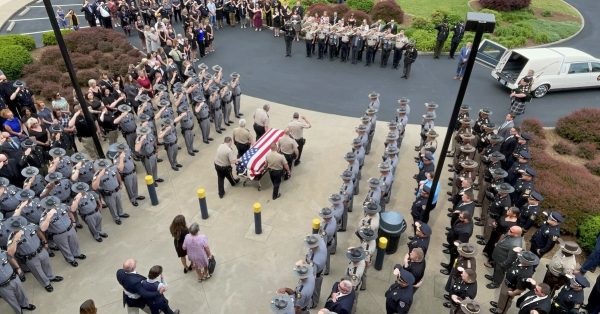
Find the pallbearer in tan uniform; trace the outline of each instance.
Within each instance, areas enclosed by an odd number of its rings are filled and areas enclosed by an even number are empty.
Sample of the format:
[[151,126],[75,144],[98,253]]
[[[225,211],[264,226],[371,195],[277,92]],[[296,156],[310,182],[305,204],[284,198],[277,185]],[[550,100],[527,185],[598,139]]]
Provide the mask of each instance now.
[[239,126],[233,130],[233,140],[238,152],[237,157],[239,158],[244,155],[244,154],[255,142],[251,135],[249,130],[246,127],[246,119],[239,119]]
[[254,114],[254,125],[253,125],[256,135],[257,142],[259,138],[268,131],[269,127],[269,119],[268,112],[270,108],[269,104],[265,104],[262,108],[257,108]]
[[218,189],[219,197],[223,198],[225,194],[224,187],[224,179],[227,178],[231,185],[234,186],[239,182],[239,179],[233,179],[232,168],[237,162],[236,156],[234,151],[232,147],[232,141],[231,137],[224,137],[224,143],[218,147],[214,162],[218,178]]
[[288,165],[284,156],[277,151],[277,144],[273,143],[270,148],[272,149],[266,156],[266,166],[269,170],[271,180],[273,184],[273,188],[272,199],[274,200],[280,197],[279,188],[284,172],[288,174],[288,176],[291,174]]
[[305,138],[303,136],[303,129],[311,128],[311,123],[307,120],[305,116],[301,116],[296,111],[293,115],[293,121],[289,122],[287,127],[290,132],[290,136],[297,142],[298,146],[298,152],[297,157],[294,163],[294,166],[298,166],[301,162],[300,159],[302,154],[303,148],[306,142]]
[[[295,160],[299,153],[298,149],[298,145],[296,141],[291,137],[289,129],[285,129],[285,135],[280,138],[278,142],[279,150],[285,157],[290,173],[293,166]],[[289,179],[289,173],[283,176],[285,180]]]

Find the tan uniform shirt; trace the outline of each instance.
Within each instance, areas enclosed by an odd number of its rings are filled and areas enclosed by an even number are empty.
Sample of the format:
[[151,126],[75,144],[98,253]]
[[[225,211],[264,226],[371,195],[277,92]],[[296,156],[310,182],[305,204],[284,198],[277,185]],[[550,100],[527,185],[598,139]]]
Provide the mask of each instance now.
[[238,127],[233,130],[233,137],[234,141],[235,141],[242,144],[248,144],[250,141],[251,136],[249,130],[245,128],[239,127]]
[[257,108],[254,115],[254,120],[257,125],[262,126],[264,127],[268,125],[269,119],[268,113],[263,109],[261,108]]
[[297,142],[289,136],[287,135],[283,135],[278,142],[279,147],[281,152],[288,155],[294,154],[297,150],[298,146]]
[[270,151],[266,156],[266,161],[269,169],[274,170],[283,170],[284,168],[284,164],[286,164],[287,163],[285,157],[281,154],[275,151]]
[[295,139],[299,139],[303,138],[303,129],[311,127],[306,123],[303,121],[298,120],[300,119],[295,119],[290,122],[289,122],[287,127],[290,131],[290,135]]
[[574,255],[566,257],[563,252],[559,250],[555,254],[552,258],[549,264],[549,270],[553,275],[557,276],[561,273],[572,275],[577,266],[576,260]]
[[217,152],[215,158],[215,164],[222,167],[230,166],[236,159],[236,156],[232,148],[231,148],[225,143],[223,143],[218,147]]

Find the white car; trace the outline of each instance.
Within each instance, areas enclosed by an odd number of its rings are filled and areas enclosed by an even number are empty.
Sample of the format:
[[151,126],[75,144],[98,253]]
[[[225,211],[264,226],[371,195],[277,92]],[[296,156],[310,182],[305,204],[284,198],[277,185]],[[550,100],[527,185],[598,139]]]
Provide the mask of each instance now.
[[600,60],[584,52],[573,48],[563,47],[508,49],[490,40],[484,40],[480,45],[476,59],[479,63],[492,68],[491,75],[503,85],[511,89],[516,89],[519,80],[525,76],[530,69],[534,71],[534,79],[531,89],[535,98],[543,97],[549,90],[559,90],[600,87]]

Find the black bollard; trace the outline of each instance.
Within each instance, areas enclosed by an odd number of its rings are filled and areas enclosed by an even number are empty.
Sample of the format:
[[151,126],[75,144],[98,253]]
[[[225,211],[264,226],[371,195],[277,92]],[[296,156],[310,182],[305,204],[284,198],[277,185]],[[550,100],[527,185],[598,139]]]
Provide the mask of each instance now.
[[375,261],[374,268],[379,271],[382,269],[384,257],[385,255],[385,251],[387,247],[388,242],[387,238],[383,237],[378,238],[378,243],[376,257]]
[[253,207],[254,211],[254,215],[255,233],[257,234],[261,234],[262,232],[261,213],[261,204],[257,202],[258,203],[254,203]]
[[199,201],[201,217],[203,219],[208,219],[209,217],[206,199],[205,194],[205,189],[203,188],[201,188],[197,190],[197,193]]
[[156,191],[153,177],[150,175],[145,176],[145,178],[148,190],[150,199],[151,199],[151,205],[155,206],[159,204],[159,202]]

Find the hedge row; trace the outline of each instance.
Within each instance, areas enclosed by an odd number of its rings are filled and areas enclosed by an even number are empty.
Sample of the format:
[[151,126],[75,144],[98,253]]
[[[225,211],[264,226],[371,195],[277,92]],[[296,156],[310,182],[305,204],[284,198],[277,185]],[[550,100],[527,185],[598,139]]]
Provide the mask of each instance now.
[[577,143],[591,143],[595,144],[597,148],[600,148],[600,109],[590,108],[586,108],[582,109],[579,109],[568,115],[559,119],[556,125],[556,131],[560,136]]
[[[310,5],[307,9],[307,14],[312,15],[316,14],[320,16],[325,12],[331,16],[335,11],[346,20],[353,14],[358,24],[362,23],[363,18],[370,24],[373,21],[381,20],[387,22],[393,20],[397,23],[402,23],[404,20],[404,12],[395,0],[386,0],[380,1],[373,5],[373,2],[369,0],[350,0],[345,3],[332,5],[326,2],[317,2]],[[369,3],[368,7],[365,3]]]
[[491,9],[499,11],[512,11],[521,9],[526,8],[531,4],[531,0],[479,0],[479,2],[484,8]]
[[[57,40],[53,31],[49,31],[51,32],[46,32],[42,34],[42,42],[44,46],[48,46],[57,45]],[[61,30],[63,37],[68,34],[73,32],[73,30],[67,29],[63,29],[65,30]]]
[[28,51],[35,49],[36,45],[35,40],[32,36],[26,35],[0,35],[0,46],[13,45],[21,46],[27,50]]
[[[600,195],[597,191],[597,187],[600,186],[600,178],[593,175],[585,168],[555,159],[545,151],[545,143],[541,137],[543,133],[542,124],[537,120],[530,119],[524,121],[521,127],[524,132],[534,133],[530,146],[530,150],[533,156],[532,165],[537,170],[536,188],[544,197],[541,207],[545,210],[552,211],[559,211],[565,216],[565,220],[561,225],[561,232],[572,235],[579,235],[578,241],[582,247],[588,249],[594,246],[600,225],[594,228],[582,227],[591,220],[589,218],[600,215]],[[593,236],[588,233],[593,232]],[[589,244],[589,239],[593,240]]]
[[0,69],[2,70],[9,80],[15,80],[21,77],[22,71],[25,65],[32,63],[32,58],[28,50],[22,46],[16,45],[0,45]]

